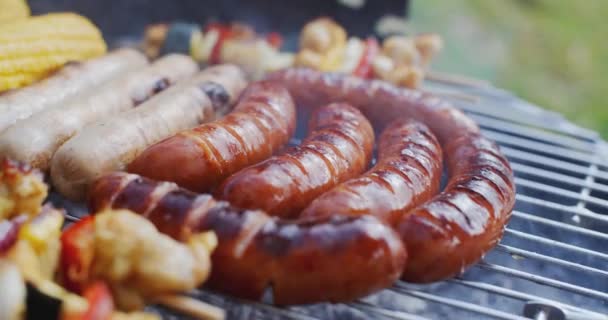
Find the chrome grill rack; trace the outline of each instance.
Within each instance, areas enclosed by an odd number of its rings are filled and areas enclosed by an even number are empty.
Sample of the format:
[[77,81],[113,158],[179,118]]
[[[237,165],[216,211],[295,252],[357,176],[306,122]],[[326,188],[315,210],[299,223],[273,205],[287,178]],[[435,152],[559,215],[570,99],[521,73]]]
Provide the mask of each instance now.
[[485,135],[495,140],[509,159],[515,172],[518,191],[515,210],[501,243],[479,263],[457,278],[429,285],[413,285],[400,281],[390,288],[372,296],[347,304],[326,304],[281,308],[258,302],[245,301],[202,290],[193,292],[193,296],[225,308],[230,319],[397,319],[412,320],[435,319],[608,319],[608,146],[597,133],[575,126],[556,113],[549,112],[523,101],[504,91],[492,87],[467,86],[428,81],[425,90],[441,95],[469,114],[481,127]]
[[[442,96],[467,113],[480,125],[484,134],[497,142],[510,161],[515,173],[517,186],[516,205],[502,241],[477,264],[457,278],[428,285],[414,285],[399,281],[392,287],[374,295],[347,304],[322,304],[281,308],[260,302],[247,301],[204,290],[192,291],[191,296],[224,308],[229,319],[391,319],[414,320],[439,319],[483,319],[608,320],[608,144],[595,132],[575,126],[556,113],[548,112],[517,98],[505,91],[488,86],[467,86],[428,81],[424,89]],[[165,319],[185,319],[182,315],[151,305],[150,310],[162,314]],[[69,203],[55,199],[58,204],[70,207]],[[78,219],[74,213],[71,218]]]

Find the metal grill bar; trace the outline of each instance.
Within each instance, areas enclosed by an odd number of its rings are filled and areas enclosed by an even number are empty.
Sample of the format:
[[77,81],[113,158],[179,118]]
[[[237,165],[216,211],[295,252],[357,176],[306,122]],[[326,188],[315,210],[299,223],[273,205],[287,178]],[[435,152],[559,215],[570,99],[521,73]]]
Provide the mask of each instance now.
[[506,288],[481,282],[463,280],[461,279],[450,279],[448,281],[479,290],[482,290],[490,293],[499,294],[503,296],[522,301],[540,301],[548,304],[555,305],[580,313],[598,317],[605,317],[604,315],[591,311],[564,303],[549,299]]
[[515,180],[516,184],[544,191],[546,191],[562,196],[574,199],[575,200],[583,201],[596,204],[604,207],[608,207],[608,201],[593,196],[587,195],[582,195],[578,192],[574,192],[545,184],[533,181],[528,180],[523,178],[516,177]]
[[396,286],[390,289],[396,292],[407,295],[426,300],[443,304],[484,315],[493,317],[498,319],[515,320],[521,320],[526,318],[481,306],[471,303],[449,298],[439,296],[405,287],[400,282]]
[[482,130],[486,136],[502,144],[506,144],[520,147],[549,154],[554,154],[560,157],[570,159],[575,161],[593,164],[601,164],[594,158],[591,153],[585,153],[571,149],[551,145],[517,137],[490,130]]
[[373,313],[395,319],[406,320],[431,320],[424,317],[403,312],[394,310],[378,308],[378,307],[364,301],[357,301],[352,304],[357,307],[370,312]]
[[[508,156],[511,161],[517,159],[521,161],[531,162],[539,164],[543,166],[548,166],[572,172],[574,173],[587,175],[589,172],[589,167],[575,164],[561,160],[555,159],[525,151],[510,148],[506,146],[501,146],[500,148],[503,153]],[[598,171],[592,176],[608,180],[608,173],[602,171]]]
[[576,246],[561,242],[530,234],[518,231],[510,228],[506,228],[505,233],[519,238],[528,240],[544,244],[553,247],[569,250],[575,252],[608,260],[608,255],[600,252]]
[[506,253],[523,257],[551,263],[575,270],[585,272],[592,273],[601,276],[608,277],[608,271],[606,271],[584,265],[561,259],[541,254],[534,252],[521,249],[506,245],[501,244],[497,245],[497,249]]
[[608,186],[600,184],[594,182],[589,180],[592,176],[588,176],[587,180],[576,178],[571,176],[542,169],[533,167],[519,163],[511,162],[511,166],[514,170],[528,174],[544,178],[553,180],[557,182],[564,182],[576,186],[586,187],[587,188],[604,192],[608,192]]
[[598,214],[590,211],[584,208],[580,208],[575,206],[569,206],[536,198],[532,197],[522,194],[516,194],[516,200],[548,208],[562,211],[586,217],[592,219],[604,222],[604,221],[608,221],[606,215]]
[[477,267],[497,272],[541,284],[573,292],[608,301],[608,294],[597,291],[550,278],[534,274],[489,263],[482,261],[475,266]]
[[574,149],[577,149],[584,152],[594,152],[596,145],[592,143],[565,135],[543,130],[528,126],[522,125],[508,121],[500,120],[485,116],[475,114],[471,114],[470,117],[472,118],[482,126],[490,128],[495,131],[498,127],[502,131],[530,137],[534,139],[545,141],[552,144],[557,144]]
[[570,225],[565,223],[544,218],[514,210],[511,215],[518,217],[543,224],[566,230],[584,235],[593,237],[604,240],[608,240],[608,234],[603,233],[588,229]]

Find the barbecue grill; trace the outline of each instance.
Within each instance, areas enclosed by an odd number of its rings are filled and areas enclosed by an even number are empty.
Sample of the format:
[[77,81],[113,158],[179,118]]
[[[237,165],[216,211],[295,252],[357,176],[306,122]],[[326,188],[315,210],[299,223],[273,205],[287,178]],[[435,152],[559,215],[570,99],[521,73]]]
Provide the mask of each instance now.
[[[410,320],[433,319],[541,319],[549,320],[608,319],[608,175],[608,144],[595,132],[575,126],[558,114],[546,111],[507,92],[484,83],[431,74],[422,89],[440,95],[468,113],[482,128],[483,133],[497,142],[510,161],[516,176],[517,200],[511,220],[499,245],[485,256],[481,262],[454,279],[428,285],[414,285],[399,281],[394,286],[379,293],[347,304],[325,304],[280,308],[261,302],[244,301],[205,290],[192,291],[192,296],[227,309],[229,319],[401,319]],[[112,6],[103,1],[32,1],[33,12],[63,9],[76,10],[90,17],[111,35],[109,41],[121,41],[134,34],[121,34],[120,27],[127,28],[125,32],[140,32],[145,24],[160,19],[180,18],[174,2],[146,1],[130,1]],[[72,218],[76,219],[83,209],[58,199],[53,200],[69,207]],[[159,312],[168,319],[182,318],[171,311],[152,306],[150,310]],[[206,2],[176,1],[181,5],[188,3],[187,8],[204,8]],[[189,12],[189,19],[200,22],[205,21]],[[253,21],[263,29],[273,25]],[[168,8],[167,14],[163,15],[163,8],[152,9],[153,5]],[[293,37],[294,27],[286,32]]]

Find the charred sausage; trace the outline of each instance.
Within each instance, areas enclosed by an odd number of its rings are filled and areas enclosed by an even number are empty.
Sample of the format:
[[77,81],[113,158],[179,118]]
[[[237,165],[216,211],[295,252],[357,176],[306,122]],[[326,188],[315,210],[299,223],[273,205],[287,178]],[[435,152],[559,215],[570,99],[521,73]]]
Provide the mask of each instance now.
[[246,84],[244,75],[237,66],[225,65],[218,65],[206,69],[190,79],[172,87],[145,102],[136,108],[91,124],[87,126],[58,149],[51,161],[51,176],[53,184],[61,194],[73,200],[82,200],[86,195],[88,187],[94,180],[107,173],[123,169],[147,147],[180,131],[192,128],[202,123],[214,120],[222,116],[231,109]]
[[237,209],[226,202],[214,200],[210,195],[198,195],[180,188],[172,183],[151,181],[133,174],[113,173],[98,180],[91,189],[89,205],[93,213],[106,208],[124,208],[142,214],[155,224],[160,231],[179,239],[185,238],[189,233],[211,230],[218,236],[218,246],[212,256],[213,267],[209,284],[213,288],[243,298],[260,299],[266,289],[272,287],[274,303],[281,305],[310,303],[326,301],[338,302],[352,300],[388,286],[400,276],[406,257],[402,243],[392,229],[372,216],[311,218],[297,221],[285,221],[270,217],[262,211]]
[[403,215],[419,205],[427,201],[439,191],[442,168],[442,156],[441,149],[435,137],[426,126],[416,121],[403,118],[391,123],[382,133],[379,139],[377,161],[374,167],[361,176],[349,180],[339,185],[317,198],[302,212],[302,216],[355,215],[371,214],[392,225],[397,225]]
[[277,82],[254,82],[246,89],[233,112],[220,120],[202,125],[190,130],[183,131],[148,148],[128,166],[128,171],[158,180],[171,181],[191,190],[205,192],[215,187],[231,174],[241,169],[271,156],[289,140],[295,128],[295,108],[291,97],[285,88]]
[[496,144],[481,135],[476,124],[462,112],[444,101],[429,94],[397,87],[381,81],[367,80],[344,75],[322,73],[308,69],[289,69],[270,74],[267,78],[279,81],[286,85],[297,103],[302,106],[312,106],[330,102],[345,102],[359,108],[377,128],[382,128],[395,118],[408,117],[425,123],[437,137],[444,152],[449,176],[445,190],[427,202],[407,213],[396,228],[408,249],[409,261],[403,275],[404,280],[415,282],[430,282],[454,276],[478,260],[499,241],[515,201],[515,189],[512,170]]
[[147,60],[144,55],[132,49],[118,49],[104,56],[85,62],[78,62],[70,63],[48,78],[32,85],[0,95],[0,133],[17,121],[28,117],[45,109],[54,107],[64,103],[70,98],[94,89],[105,82],[123,75],[128,72],[147,65]]
[[0,136],[0,154],[21,161],[26,162],[37,168],[44,170],[49,168],[52,155],[62,144],[88,124],[105,117],[133,108],[179,80],[190,76],[196,72],[198,68],[195,62],[189,57],[182,55],[167,55],[150,66],[130,72],[123,77],[111,81],[93,92],[74,98],[64,105],[47,109],[28,118],[19,121],[5,131]]
[[357,109],[346,104],[331,104],[318,109],[313,113],[309,126],[310,134],[302,143],[260,163],[246,168],[230,176],[219,189],[218,197],[225,200],[238,207],[252,209],[261,209],[271,215],[286,218],[294,218],[314,199],[340,182],[359,174],[365,170],[370,160],[374,141],[373,129],[368,121]]

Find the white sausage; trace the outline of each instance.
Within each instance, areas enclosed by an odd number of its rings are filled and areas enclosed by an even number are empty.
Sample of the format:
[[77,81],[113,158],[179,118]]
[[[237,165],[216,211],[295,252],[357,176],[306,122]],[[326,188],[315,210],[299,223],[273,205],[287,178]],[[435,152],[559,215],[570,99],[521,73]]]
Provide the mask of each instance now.
[[89,123],[127,110],[136,106],[163,89],[179,80],[190,76],[198,70],[196,63],[190,58],[184,55],[168,55],[149,66],[129,73],[118,79],[113,80],[89,94],[81,95],[70,100],[67,104],[47,109],[28,118],[19,121],[5,131],[0,136],[0,154],[19,161],[29,163],[34,167],[44,170],[48,170],[50,160],[55,151],[67,140]]
[[148,64],[147,60],[144,55],[132,49],[119,49],[98,58],[84,62],[70,63],[46,79],[23,88],[0,95],[0,133],[17,121],[28,117],[43,110],[57,105],[78,94],[97,87],[103,83]]
[[246,84],[245,77],[238,67],[230,65],[221,65],[206,69],[191,79],[173,87],[144,103],[137,108],[116,116],[110,117],[87,126],[78,134],[64,144],[56,153],[51,162],[51,176],[53,184],[60,193],[73,200],[81,200],[85,195],[90,184],[97,178],[106,173],[122,169],[149,146],[180,131],[194,127],[204,122],[211,121],[224,114],[232,107]]

